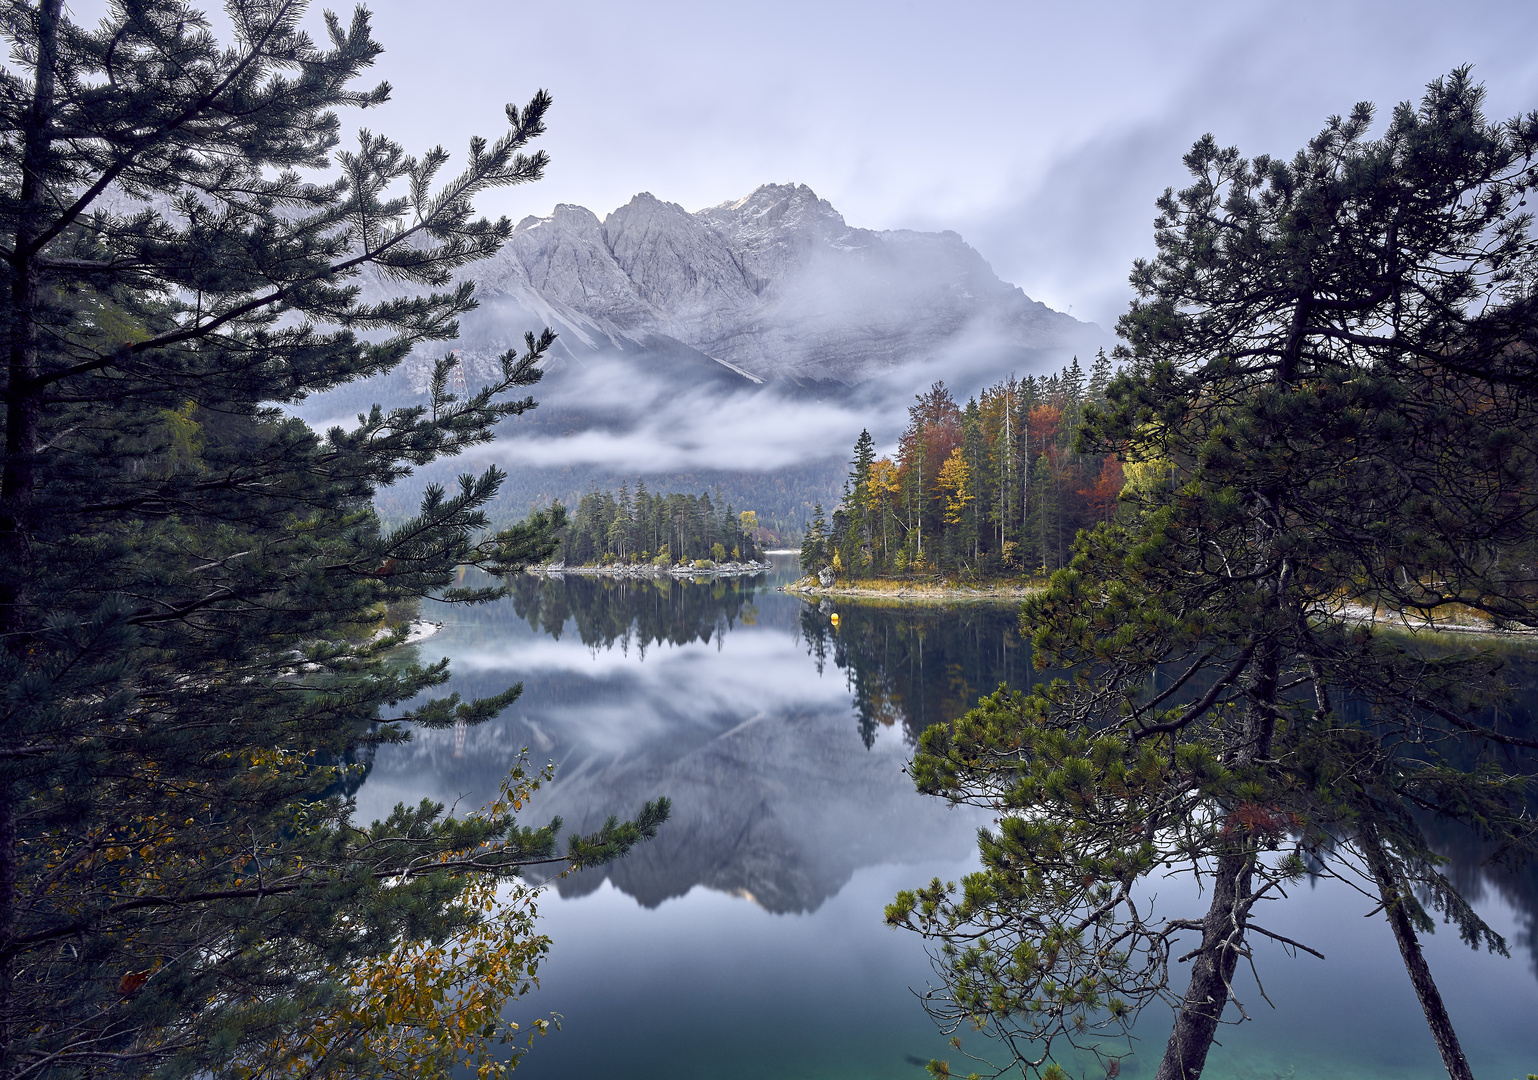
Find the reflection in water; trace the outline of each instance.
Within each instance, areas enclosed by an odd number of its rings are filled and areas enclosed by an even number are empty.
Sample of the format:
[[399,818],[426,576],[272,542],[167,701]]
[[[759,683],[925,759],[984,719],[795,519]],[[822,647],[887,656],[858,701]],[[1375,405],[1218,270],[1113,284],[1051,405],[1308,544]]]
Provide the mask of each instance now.
[[[1016,607],[972,604],[953,608],[841,604],[824,601],[802,607],[799,630],[819,671],[830,660],[846,672],[861,734],[869,746],[880,726],[900,727],[911,745],[929,724],[953,720],[1002,683],[1018,690],[1062,675],[1061,671],[1039,671],[1032,665],[1030,643],[1020,638]],[[1538,976],[1538,864],[1529,863],[1514,869],[1490,862],[1493,852],[1463,831],[1432,819],[1424,823],[1438,851],[1449,859],[1448,874],[1472,901],[1494,892],[1517,910],[1522,922],[1510,945],[1527,953],[1534,974]],[[1497,730],[1530,738],[1538,736],[1538,662],[1519,651],[1506,658],[1505,677],[1513,690],[1512,699],[1495,714],[1479,718]],[[1538,753],[1510,747],[1488,763],[1514,772],[1532,774]],[[1474,769],[1480,762],[1449,749],[1447,763],[1461,769]],[[1188,691],[1193,697],[1206,688],[1194,682]],[[1537,796],[1531,809],[1538,818]]]
[[[662,793],[674,799],[674,816],[658,838],[615,867],[557,880],[543,911],[557,946],[533,1012],[560,1010],[568,1031],[541,1044],[523,1067],[536,1077],[924,1076],[911,1062],[948,1053],[906,988],[928,978],[916,941],[881,927],[881,904],[935,872],[954,879],[975,859],[975,828],[986,819],[916,795],[902,767],[925,726],[954,718],[1002,681],[1018,687],[1053,675],[1034,670],[1012,606],[884,606],[806,601],[774,590],[796,574],[791,561],[758,578],[701,582],[521,577],[499,604],[446,612],[444,630],[417,647],[424,659],[452,658],[452,691],[485,696],[521,679],[525,695],[497,720],[465,732],[420,732],[409,745],[382,747],[358,796],[364,820],[421,797],[476,806],[494,791],[522,749],[560,763],[555,781],[538,795],[533,815],[561,814],[569,830],[587,830]],[[1264,956],[1267,990],[1281,1011],[1224,1037],[1225,1058],[1207,1069],[1213,1078],[1317,1074],[1431,1080],[1441,1071],[1385,926],[1360,920],[1369,905],[1329,883],[1299,889],[1277,929],[1320,945],[1331,962]],[[1523,1055],[1519,1015],[1538,1007],[1527,964],[1474,955],[1445,932],[1428,944],[1456,1017],[1498,1078]],[[1491,876],[1474,845],[1449,834],[1442,845],[1461,884],[1513,905],[1517,924],[1500,914],[1515,948],[1533,950],[1538,874]],[[1538,672],[1513,663],[1514,680],[1538,688]],[[1152,1064],[1127,1059],[1122,1076],[1151,1076]],[[1301,1025],[1315,1034],[1305,1048],[1288,1035]],[[1148,1027],[1144,1047],[1163,1040]]]
[[464,694],[490,694],[521,678],[525,693],[501,718],[464,733],[419,731],[412,743],[380,752],[360,798],[360,817],[378,813],[406,795],[472,803],[492,792],[523,747],[559,763],[556,779],[534,801],[533,814],[562,816],[567,829],[586,831],[663,793],[673,801],[673,816],[659,837],[620,863],[553,882],[562,897],[589,894],[606,880],[651,908],[698,885],[744,897],[773,912],[815,911],[862,867],[897,862],[968,857],[980,817],[916,797],[903,769],[908,752],[898,724],[889,738],[861,737],[852,724],[844,680],[820,677],[809,666],[798,635],[800,603],[772,590],[766,577],[694,582],[524,576],[514,580],[512,597],[492,606],[455,612],[444,631],[421,646],[426,658],[439,649],[453,658],[453,688]]
[[620,579],[583,575],[537,577],[525,574],[513,578],[511,603],[515,613],[532,627],[560,640],[570,620],[581,643],[595,649],[619,646],[624,653],[634,644],[643,658],[648,645],[709,642],[714,634],[718,644],[735,624],[755,625],[758,611],[752,602],[756,592],[764,587],[765,575],[694,582],[660,578]]
[[880,727],[897,727],[911,745],[928,725],[954,720],[1002,683],[1021,689],[1053,674],[1036,671],[1031,663],[1029,643],[1020,640],[1015,606],[976,604],[946,608],[927,606],[843,604],[827,600],[801,608],[799,631],[820,674],[829,660],[847,673],[862,741],[871,746]]
[[[1520,924],[1509,942],[1514,955],[1525,951],[1532,973],[1538,977],[1538,862],[1512,867],[1503,864],[1500,854],[1461,827],[1435,820],[1422,822],[1436,849],[1450,860],[1445,871],[1469,900],[1478,903],[1494,893],[1515,909]],[[1512,699],[1497,714],[1481,718],[1487,725],[1505,733],[1530,738],[1538,737],[1538,661],[1517,653],[1507,658],[1504,677],[1513,689]],[[1450,765],[1462,770],[1473,770],[1483,763],[1514,773],[1531,775],[1538,770],[1538,752],[1510,747],[1494,752],[1487,750],[1483,759],[1476,758],[1460,745],[1447,752]],[[1529,796],[1529,814],[1538,819],[1538,791]]]

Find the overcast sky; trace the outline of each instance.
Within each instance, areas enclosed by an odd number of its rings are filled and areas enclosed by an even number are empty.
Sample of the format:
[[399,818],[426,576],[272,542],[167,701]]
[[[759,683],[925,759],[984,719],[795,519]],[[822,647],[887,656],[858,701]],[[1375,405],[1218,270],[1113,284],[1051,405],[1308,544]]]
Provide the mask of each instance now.
[[543,144],[553,158],[544,182],[483,200],[486,210],[546,215],[557,201],[584,204],[602,216],[643,189],[692,210],[744,195],[763,182],[805,182],[859,227],[955,229],[982,252],[1000,276],[1053,306],[1109,326],[1126,303],[1129,262],[1149,249],[1153,199],[1165,185],[1182,181],[1179,157],[1205,131],[1243,151],[1290,154],[1332,114],[1366,99],[1384,105],[1419,96],[1424,83],[1460,63],[1471,63],[1488,88],[1494,117],[1538,107],[1538,2],[1443,2],[936,3],[781,0],[774,4],[469,0],[373,0],[376,36],[387,50],[375,71],[395,86],[394,100],[376,115],[351,117],[419,149],[440,141],[460,159],[468,135],[498,133],[502,104],[546,87],[556,100]]
[[[745,195],[763,182],[805,182],[859,227],[954,229],[980,250],[1000,276],[1052,306],[1109,327],[1126,304],[1130,260],[1149,251],[1153,200],[1166,185],[1182,183],[1180,156],[1205,131],[1246,152],[1290,155],[1332,115],[1366,99],[1383,106],[1419,97],[1426,82],[1465,62],[1487,86],[1493,118],[1538,108],[1538,4],[1532,0],[1357,2],[1345,0],[1078,3],[880,0],[782,0],[772,5],[606,0],[373,0],[375,35],[387,50],[372,75],[394,85],[394,100],[375,113],[344,116],[344,130],[366,125],[397,138],[414,153],[441,141],[461,161],[468,136],[500,133],[503,104],[547,88],[556,100],[542,144],[553,157],[546,181],[481,200],[491,213],[545,215],[559,202],[582,203],[602,216],[642,190],[694,210]],[[107,0],[67,0],[79,20],[95,21]],[[320,33],[320,2],[310,16]]]

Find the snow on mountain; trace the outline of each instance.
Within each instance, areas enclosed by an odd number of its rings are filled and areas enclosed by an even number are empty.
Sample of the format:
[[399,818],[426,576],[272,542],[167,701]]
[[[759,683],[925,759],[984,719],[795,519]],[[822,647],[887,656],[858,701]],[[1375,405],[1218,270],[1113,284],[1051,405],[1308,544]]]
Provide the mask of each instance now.
[[552,325],[569,356],[595,351],[695,353],[754,381],[857,383],[907,362],[935,356],[959,344],[1033,349],[1085,345],[1103,337],[1098,328],[1047,308],[999,279],[980,255],[953,232],[876,231],[850,227],[836,210],[804,185],[768,185],[741,199],[693,213],[643,192],[602,220],[586,208],[562,203],[547,217],[525,218],[499,254],[471,269],[484,307],[464,324],[465,354],[480,366],[535,325]]

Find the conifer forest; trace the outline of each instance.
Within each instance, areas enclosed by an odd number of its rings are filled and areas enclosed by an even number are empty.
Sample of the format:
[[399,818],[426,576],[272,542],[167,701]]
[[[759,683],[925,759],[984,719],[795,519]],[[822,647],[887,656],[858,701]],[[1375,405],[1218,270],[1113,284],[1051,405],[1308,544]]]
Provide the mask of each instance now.
[[714,501],[707,492],[696,496],[680,493],[652,494],[640,478],[633,493],[623,483],[617,496],[611,491],[594,491],[582,496],[562,538],[561,555],[568,565],[583,565],[604,562],[654,562],[662,566],[699,561],[716,562],[754,560],[758,553],[755,537],[758,527],[754,511],[735,512],[717,490]]

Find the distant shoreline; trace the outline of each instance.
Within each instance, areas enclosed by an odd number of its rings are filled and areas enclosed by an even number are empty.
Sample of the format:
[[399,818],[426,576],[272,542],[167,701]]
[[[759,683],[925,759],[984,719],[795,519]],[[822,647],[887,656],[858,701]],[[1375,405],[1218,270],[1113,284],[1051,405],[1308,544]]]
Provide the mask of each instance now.
[[948,582],[920,582],[885,579],[872,579],[857,585],[840,585],[822,586],[809,577],[781,587],[780,591],[809,598],[844,598],[856,600],[881,600],[912,604],[965,602],[970,603],[1015,603],[1040,591],[1045,585],[989,582],[974,586],[953,585]]
[[1414,636],[1421,633],[1472,635],[1530,639],[1538,634],[1538,630],[1521,627],[1499,628],[1470,615],[1460,619],[1449,618],[1435,619],[1422,616],[1409,617],[1390,611],[1383,611],[1360,604],[1345,604],[1335,615],[1347,623],[1370,625],[1375,628]]
[[523,571],[533,576],[559,578],[569,575],[643,579],[711,577],[717,578],[751,576],[773,570],[772,562],[721,562],[705,568],[681,565],[660,567],[652,564],[626,564],[618,563],[605,565],[569,567],[561,563],[530,566]]

